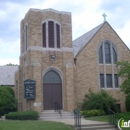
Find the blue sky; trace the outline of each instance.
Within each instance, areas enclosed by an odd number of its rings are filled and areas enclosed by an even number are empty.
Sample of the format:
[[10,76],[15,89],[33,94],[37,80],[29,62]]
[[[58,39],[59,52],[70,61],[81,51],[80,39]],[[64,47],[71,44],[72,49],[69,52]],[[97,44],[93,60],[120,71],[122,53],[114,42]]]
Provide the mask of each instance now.
[[73,40],[90,30],[103,22],[103,19],[102,14],[105,13],[107,14],[107,20],[114,29],[129,48],[130,48],[130,1],[126,0],[117,0],[119,1],[113,0],[63,0],[0,0],[0,49],[1,47],[0,54],[0,65],[4,65],[8,63],[19,64],[20,48],[20,24],[21,18],[22,20],[29,9],[30,8],[34,8],[43,9],[52,8],[60,11],[64,11],[71,12],[72,14],[72,20]]

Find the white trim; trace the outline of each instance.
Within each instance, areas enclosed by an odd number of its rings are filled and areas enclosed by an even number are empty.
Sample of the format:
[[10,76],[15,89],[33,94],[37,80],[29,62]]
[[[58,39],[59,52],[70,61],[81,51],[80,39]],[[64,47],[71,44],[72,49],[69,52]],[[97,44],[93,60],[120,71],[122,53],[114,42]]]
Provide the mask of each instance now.
[[[26,52],[28,47],[28,25],[27,22],[24,26],[24,38],[23,51]],[[27,30],[26,31],[26,29],[27,29]]]
[[45,48],[38,46],[31,46],[27,49],[30,50],[34,50],[47,51],[62,51],[69,52],[73,52],[73,48],[64,47],[62,48]]
[[59,74],[61,78],[61,79],[63,83],[63,79],[62,75],[63,75],[60,69],[57,68],[53,66],[51,66],[47,68],[42,72],[42,77],[44,77],[47,72],[53,70]]
[[58,11],[51,8],[47,9],[43,9],[43,10],[40,9],[30,8],[29,11],[33,11],[44,12],[53,12],[61,14],[66,14],[71,15],[71,12]]
[[110,90],[120,90],[120,88],[101,88],[99,89]]
[[69,48],[65,47],[61,48],[45,48],[38,46],[32,46],[28,47],[28,48],[26,52],[22,52],[21,55],[21,57],[25,55],[29,49],[30,50],[34,51],[38,50],[43,52],[47,51],[51,51],[54,52],[52,51],[63,52],[72,52],[73,54],[73,48]]
[[27,52],[22,52],[20,57],[24,56]]
[[73,52],[73,48],[66,47],[60,48],[45,48],[38,46],[32,46],[28,47],[28,48],[26,52],[22,52],[20,56],[21,57],[22,57],[26,54],[28,50],[35,51],[42,51],[43,52],[50,51],[55,52],[53,51],[64,52]]
[[47,20],[43,20],[41,24],[45,23],[46,22],[53,21],[55,23],[59,24],[61,27],[61,23],[57,21],[54,19],[45,19]]

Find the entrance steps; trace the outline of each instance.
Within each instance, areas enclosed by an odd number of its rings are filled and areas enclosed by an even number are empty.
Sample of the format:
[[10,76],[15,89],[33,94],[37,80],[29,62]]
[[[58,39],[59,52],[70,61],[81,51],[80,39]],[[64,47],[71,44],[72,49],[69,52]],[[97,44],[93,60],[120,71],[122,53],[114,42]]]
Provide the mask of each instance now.
[[73,112],[61,111],[61,115],[57,112],[56,112],[53,110],[46,110],[46,111],[39,113],[39,120],[46,120],[59,119],[71,119],[69,118],[74,119],[74,115]]

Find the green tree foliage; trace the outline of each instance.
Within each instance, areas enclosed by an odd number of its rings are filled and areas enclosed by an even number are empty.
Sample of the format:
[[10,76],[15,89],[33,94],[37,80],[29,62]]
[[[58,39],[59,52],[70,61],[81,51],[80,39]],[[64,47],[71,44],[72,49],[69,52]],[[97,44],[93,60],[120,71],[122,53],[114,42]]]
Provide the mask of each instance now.
[[17,109],[17,101],[14,96],[14,95],[11,90],[12,89],[10,89],[6,86],[7,87],[2,86],[1,88],[0,86],[0,107],[2,114],[5,114],[9,112],[16,111]]
[[126,61],[122,61],[124,62],[117,62],[117,64],[116,64],[118,68],[118,76],[123,78],[124,80],[120,87],[121,87],[121,90],[127,95],[129,95],[130,93],[130,62]]
[[6,66],[19,66],[16,64],[8,63],[10,64],[6,64]]
[[125,104],[126,108],[127,111],[130,112],[130,94],[126,96]]
[[9,86],[1,86],[5,88],[2,89],[7,89],[10,93],[11,94],[12,94],[14,98],[15,96],[15,94],[13,89]]
[[85,95],[85,98],[82,105],[82,109],[85,110],[95,110],[93,109],[101,110],[105,111],[107,114],[108,110],[108,109],[112,109],[113,111],[117,112],[118,110],[116,103],[116,100],[107,93],[106,91],[102,90],[100,91],[102,92],[94,93],[90,91],[90,93]]

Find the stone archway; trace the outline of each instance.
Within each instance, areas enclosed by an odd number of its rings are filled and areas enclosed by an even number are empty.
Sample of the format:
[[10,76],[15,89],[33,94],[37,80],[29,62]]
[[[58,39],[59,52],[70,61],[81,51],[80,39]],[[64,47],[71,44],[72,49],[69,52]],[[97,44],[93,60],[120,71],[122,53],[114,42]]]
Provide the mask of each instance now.
[[60,104],[60,105],[62,109],[62,82],[60,77],[58,73],[53,70],[48,71],[44,76],[43,79],[43,96],[44,106],[44,110],[54,110],[54,103],[57,102]]

